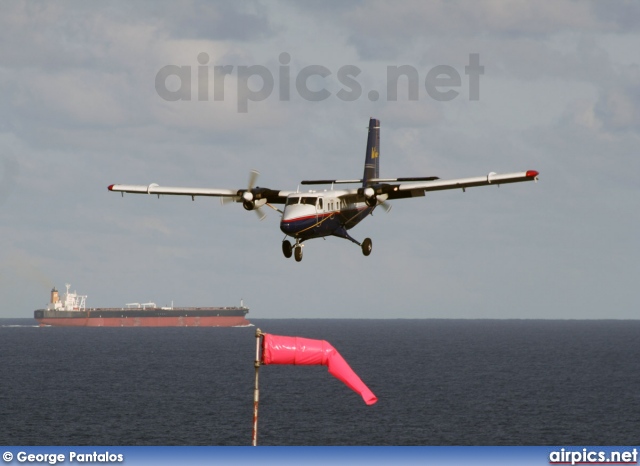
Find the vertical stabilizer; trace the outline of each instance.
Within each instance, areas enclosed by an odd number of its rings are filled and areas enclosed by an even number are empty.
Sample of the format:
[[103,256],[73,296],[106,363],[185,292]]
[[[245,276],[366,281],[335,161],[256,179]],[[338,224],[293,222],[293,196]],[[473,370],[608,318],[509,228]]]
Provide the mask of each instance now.
[[363,186],[367,186],[369,184],[369,180],[373,178],[379,178],[379,162],[380,140],[380,120],[374,118],[370,118],[365,163],[363,178]]

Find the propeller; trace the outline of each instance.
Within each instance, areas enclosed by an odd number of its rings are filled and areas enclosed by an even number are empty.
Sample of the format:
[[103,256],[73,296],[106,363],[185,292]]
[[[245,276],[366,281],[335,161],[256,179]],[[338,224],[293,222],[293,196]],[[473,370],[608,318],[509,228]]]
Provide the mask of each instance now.
[[256,207],[258,208],[254,208],[253,210],[256,214],[258,216],[258,220],[261,221],[265,219],[266,217],[266,213],[264,213],[261,207]]
[[254,200],[254,190],[256,182],[260,174],[257,170],[253,169],[250,171],[247,188],[241,195],[237,196],[221,197],[220,201],[223,206],[233,202],[242,202],[245,209],[254,211],[261,222],[266,216],[260,205],[256,208]]
[[392,209],[392,205],[386,202],[388,197],[388,193],[394,190],[394,186],[386,184],[376,185],[363,187],[358,189],[358,194],[364,196],[365,203],[370,207],[381,206],[387,213]]
[[392,208],[392,205],[386,201],[384,201],[378,204],[378,205],[383,208],[383,210],[387,213],[389,213]]
[[[260,174],[257,170],[253,169],[250,172],[248,182],[247,189],[241,196],[237,196],[221,197],[220,201],[222,205],[226,205],[232,203],[242,202],[246,202],[250,203],[255,198],[252,191],[255,186],[257,179]],[[262,214],[261,219],[265,217]],[[259,209],[251,209],[256,211]]]
[[[260,174],[260,172],[254,169],[252,169],[249,174],[248,187],[243,196],[244,199],[249,201],[253,200],[253,195],[252,191],[254,188],[257,180]],[[256,214],[259,220],[260,221],[264,220],[267,214],[262,211],[261,205],[252,209]]]
[[255,183],[257,179],[260,174],[257,170],[253,169],[250,172],[248,186],[248,191],[250,191],[255,187]]

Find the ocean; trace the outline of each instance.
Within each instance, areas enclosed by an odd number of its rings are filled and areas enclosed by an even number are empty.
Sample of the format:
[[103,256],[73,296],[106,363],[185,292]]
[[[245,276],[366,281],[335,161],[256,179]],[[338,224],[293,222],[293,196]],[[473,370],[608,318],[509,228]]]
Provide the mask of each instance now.
[[366,406],[362,399],[320,366],[261,366],[258,445],[636,445],[640,438],[640,321],[518,320],[412,320],[251,319],[255,328],[39,328],[32,319],[0,319],[0,443],[4,445],[109,445],[121,446],[198,445],[250,445],[252,430],[255,341],[256,326],[266,333],[328,340],[380,400],[374,406]]

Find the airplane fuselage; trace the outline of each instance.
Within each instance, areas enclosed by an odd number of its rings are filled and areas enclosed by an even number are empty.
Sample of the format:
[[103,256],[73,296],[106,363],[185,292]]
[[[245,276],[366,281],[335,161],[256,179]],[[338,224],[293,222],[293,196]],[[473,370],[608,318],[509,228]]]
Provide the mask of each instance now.
[[352,228],[369,215],[375,207],[369,207],[363,202],[348,202],[343,198],[349,192],[340,190],[331,190],[331,191],[299,193],[290,194],[287,198],[280,224],[280,228],[282,232],[301,241],[309,239],[333,235],[345,238],[346,231]]

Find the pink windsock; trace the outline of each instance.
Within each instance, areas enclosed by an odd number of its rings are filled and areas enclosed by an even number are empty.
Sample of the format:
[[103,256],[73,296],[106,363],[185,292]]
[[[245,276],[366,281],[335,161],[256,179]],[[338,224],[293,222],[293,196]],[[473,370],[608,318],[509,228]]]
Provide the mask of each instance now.
[[298,337],[279,336],[268,334],[263,334],[262,350],[262,364],[323,365],[328,366],[328,372],[356,392],[360,394],[367,405],[375,404],[378,399],[362,381],[333,346],[326,341],[302,338]]

